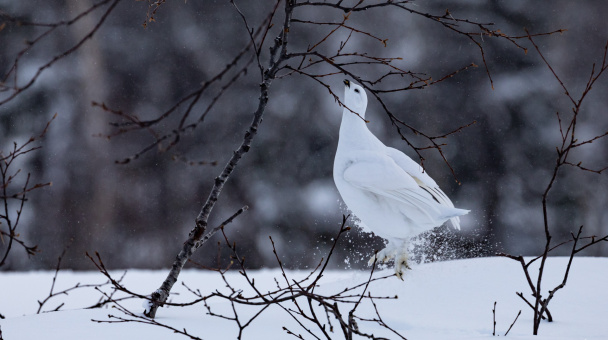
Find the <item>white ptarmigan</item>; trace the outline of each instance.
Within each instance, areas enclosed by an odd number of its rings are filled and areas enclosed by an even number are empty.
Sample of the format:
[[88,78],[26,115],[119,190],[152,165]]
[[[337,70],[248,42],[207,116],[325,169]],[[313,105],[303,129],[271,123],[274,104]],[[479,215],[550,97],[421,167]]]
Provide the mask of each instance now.
[[363,87],[344,79],[345,91],[343,115],[339,133],[339,140],[334,162],[333,177],[339,192],[348,207],[371,231],[389,241],[387,247],[370,260],[370,265],[376,258],[382,263],[394,258],[396,276],[403,280],[403,268],[409,268],[407,262],[407,241],[412,237],[441,225],[448,220],[456,229],[460,229],[459,216],[467,214],[469,210],[455,208],[452,202],[420,165],[400,151],[386,146],[369,131],[364,120],[367,103],[367,96]]

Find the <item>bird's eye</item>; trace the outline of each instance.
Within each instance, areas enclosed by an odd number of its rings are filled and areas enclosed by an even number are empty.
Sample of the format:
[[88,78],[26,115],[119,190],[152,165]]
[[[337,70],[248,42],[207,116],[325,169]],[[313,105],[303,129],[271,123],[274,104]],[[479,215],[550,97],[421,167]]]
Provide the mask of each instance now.
[[353,90],[357,93],[361,92],[358,90],[360,89],[358,89]]

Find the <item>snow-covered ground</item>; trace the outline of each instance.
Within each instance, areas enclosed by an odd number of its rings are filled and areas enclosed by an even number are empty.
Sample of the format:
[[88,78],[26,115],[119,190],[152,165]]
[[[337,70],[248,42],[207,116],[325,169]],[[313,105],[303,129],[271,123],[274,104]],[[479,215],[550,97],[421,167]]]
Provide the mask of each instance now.
[[[531,295],[518,262],[504,258],[484,258],[415,265],[406,275],[404,283],[393,277],[371,283],[369,290],[376,296],[398,296],[398,300],[375,300],[383,320],[391,327],[410,340],[421,339],[476,339],[492,337],[492,309],[496,300],[496,333],[502,337],[521,309],[522,313],[507,337],[517,339],[608,339],[608,258],[575,258],[567,286],[558,292],[550,307],[555,322],[542,322],[539,337],[532,336],[532,310],[514,293],[522,291],[526,297]],[[100,292],[85,287],[54,298],[45,304],[42,310],[52,310],[64,302],[60,312],[36,314],[38,302],[48,296],[54,272],[4,273],[0,274],[0,313],[6,317],[0,323],[4,340],[35,339],[55,340],[78,339],[188,339],[184,336],[163,328],[139,323],[97,323],[90,320],[108,320],[108,315],[126,316],[116,308],[80,309],[94,304],[100,299]],[[232,321],[208,315],[205,306],[199,306],[160,308],[156,320],[204,339],[235,339],[238,329]],[[283,339],[296,338],[282,330],[284,326],[307,339],[314,338],[304,330],[281,308],[274,306],[265,311],[244,332],[243,339]],[[226,287],[218,273],[186,269],[173,290],[180,295],[171,296],[173,302],[193,300],[193,295],[185,289],[181,282],[206,294]],[[366,281],[369,271],[328,271],[321,280],[318,292],[329,294]],[[124,286],[146,295],[157,288],[168,271],[129,270],[123,280]],[[105,279],[99,272],[80,272],[60,271],[54,291],[70,287],[78,282],[82,284],[103,283]],[[561,282],[567,258],[549,258],[543,292]],[[284,283],[279,270],[260,270],[247,272],[256,279],[256,287],[276,287],[274,278]],[[376,324],[359,322],[362,331],[392,338],[397,338]],[[216,299],[209,301],[213,312],[231,314],[231,308],[225,300]],[[139,313],[143,310],[141,300],[125,300],[123,306]],[[240,275],[235,271],[226,276],[235,287],[246,288]],[[362,316],[374,316],[373,305],[365,300],[358,310]],[[289,271],[288,275],[294,279],[304,277],[309,273],[302,271]],[[334,322],[333,340],[343,338],[338,325]],[[240,314],[256,313],[257,309],[241,309]],[[391,273],[387,270],[373,274],[379,276]],[[347,313],[351,306],[344,306],[342,313]],[[529,273],[536,274],[538,269],[532,268]],[[122,272],[111,272],[118,278]]]

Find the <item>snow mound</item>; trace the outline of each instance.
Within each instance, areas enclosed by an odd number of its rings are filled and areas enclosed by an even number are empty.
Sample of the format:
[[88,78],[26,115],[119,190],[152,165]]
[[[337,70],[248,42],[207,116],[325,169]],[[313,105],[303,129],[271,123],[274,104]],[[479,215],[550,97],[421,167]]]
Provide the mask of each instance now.
[[[521,309],[521,315],[507,336],[513,339],[605,339],[608,332],[608,291],[605,286],[608,278],[608,258],[575,258],[566,287],[558,292],[549,307],[555,322],[542,322],[538,336],[532,336],[532,310],[515,294],[520,291],[529,298],[530,290],[517,262],[504,258],[481,258],[416,265],[405,274],[405,282],[393,278],[372,282],[368,291],[377,296],[398,296],[397,300],[375,300],[384,322],[408,339],[475,339],[492,338],[493,305],[496,301],[496,334],[502,337]],[[7,319],[0,319],[0,326],[5,340],[36,339],[54,340],[79,339],[98,340],[115,339],[188,339],[184,336],[160,327],[138,323],[98,323],[90,320],[109,320],[108,315],[126,317],[118,310],[107,306],[95,309],[79,309],[95,304],[102,295],[93,289],[79,289],[54,298],[45,304],[43,310],[52,310],[64,302],[60,312],[35,314],[39,303],[48,295],[54,272],[4,273],[0,274],[0,313]],[[161,308],[156,316],[158,321],[204,339],[236,339],[238,330],[234,322],[208,315],[205,307],[200,304],[194,306]],[[293,337],[282,330],[284,326],[308,339],[313,337],[298,326],[291,316],[278,306],[267,310],[243,331],[243,339],[283,339]],[[369,275],[369,271],[331,271],[325,273],[320,282],[319,293],[329,294],[366,281]],[[159,286],[166,275],[166,271],[129,270],[123,281],[124,285],[137,292],[148,294]],[[219,274],[207,271],[185,270],[180,277],[190,288],[200,289],[203,294],[226,287]],[[102,283],[106,280],[97,272],[66,272],[59,272],[55,292],[68,288],[77,283]],[[543,290],[551,289],[561,282],[567,258],[553,257],[548,259]],[[280,270],[249,271],[249,275],[256,278],[256,286],[272,288],[275,284],[273,278],[282,279]],[[194,296],[178,282],[170,299],[175,302],[193,300]],[[372,323],[360,323],[360,327],[368,332],[394,339],[393,334]],[[123,306],[139,314],[143,311],[141,299],[121,301]],[[210,300],[211,308],[216,312],[228,312],[231,305],[223,300]],[[227,279],[237,287],[244,284],[242,278],[236,271],[227,274]],[[362,304],[360,311],[363,316],[375,316],[372,304]],[[288,275],[294,279],[306,277],[308,271],[288,271]],[[334,321],[333,339],[342,339],[342,333]],[[390,269],[373,275],[378,276],[392,273]],[[531,268],[530,273],[537,273],[536,268]],[[242,310],[246,314],[254,311]]]

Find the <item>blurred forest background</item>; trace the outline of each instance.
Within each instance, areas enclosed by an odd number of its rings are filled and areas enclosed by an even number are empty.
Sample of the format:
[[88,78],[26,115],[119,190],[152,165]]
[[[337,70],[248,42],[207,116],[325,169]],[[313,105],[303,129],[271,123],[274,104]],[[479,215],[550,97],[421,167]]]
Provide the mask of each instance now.
[[[22,158],[19,167],[32,174],[34,183],[52,181],[53,185],[32,193],[24,211],[19,232],[28,244],[37,244],[42,252],[28,259],[22,249],[14,249],[4,270],[52,269],[63,249],[70,245],[62,265],[75,269],[92,269],[83,252],[100,251],[108,268],[156,268],[169,266],[189,233],[216,177],[240,142],[257,104],[259,72],[253,67],[221,98],[199,127],[168,152],[152,151],[127,164],[114,163],[138,152],[154,140],[150,133],[131,133],[105,138],[117,131],[108,124],[119,119],[90,103],[95,102],[148,119],[156,117],[219,71],[250,40],[238,13],[228,1],[172,1],[163,5],[144,29],[148,1],[122,0],[90,41],[45,71],[32,87],[0,108],[0,150],[10,150],[14,141],[21,142],[40,132],[54,113],[58,114],[41,143],[43,148]],[[445,153],[461,186],[435,150],[424,152],[426,168],[457,206],[472,211],[462,219],[462,232],[437,232],[448,244],[429,259],[491,255],[499,250],[528,255],[541,254],[543,243],[541,196],[551,176],[560,135],[556,113],[569,114],[571,106],[558,83],[525,39],[519,42],[530,49],[527,54],[505,41],[487,37],[482,41],[494,86],[493,90],[476,44],[424,18],[400,11],[384,10],[351,14],[348,22],[387,40],[387,46],[369,37],[354,35],[349,48],[403,59],[397,64],[404,69],[426,74],[436,79],[472,63],[479,65],[431,87],[386,96],[387,103],[402,120],[430,134],[443,134],[473,121],[477,123],[446,139]],[[268,235],[272,236],[287,268],[303,268],[316,265],[326,251],[346,211],[332,180],[332,168],[342,110],[325,88],[308,78],[295,75],[276,80],[259,134],[227,184],[209,222],[212,228],[245,204],[251,208],[225,229],[252,267],[276,266]],[[420,11],[441,14],[448,9],[453,16],[491,23],[509,35],[525,35],[524,27],[534,33],[567,29],[564,33],[534,39],[576,98],[585,86],[593,63],[601,61],[608,34],[608,3],[601,1],[457,1],[415,1],[408,5]],[[608,177],[568,167],[560,176],[548,203],[555,240],[564,239],[583,223],[586,234],[605,234],[608,227]],[[73,25],[59,28],[20,60],[19,77],[27,78],[51,58],[75,44],[97,23],[102,12],[95,12]],[[54,22],[73,18],[93,4],[93,0],[27,1],[0,0],[0,11],[25,21]],[[578,122],[580,138],[596,136],[608,130],[608,88],[604,80],[590,93]],[[0,75],[4,75],[27,42],[42,32],[42,27],[20,26],[0,15]],[[382,248],[382,240],[355,229],[340,246],[338,267],[362,267],[375,248]],[[367,115],[370,129],[387,144],[416,156],[397,134],[379,105],[371,97]],[[572,159],[599,169],[608,165],[608,147],[603,140],[576,151]],[[290,50],[302,50],[333,28],[293,24]],[[274,5],[274,1],[236,1],[250,22],[258,24]],[[318,21],[340,22],[344,13],[323,7],[301,15]],[[217,250],[213,242],[200,249],[193,259],[207,265],[214,264]],[[343,95],[343,74],[325,78],[337,94]],[[325,45],[334,52],[348,34],[347,29]],[[585,255],[607,256],[607,246],[592,247]],[[201,101],[207,104],[220,89],[205,94]],[[0,92],[0,101],[9,94]]]

